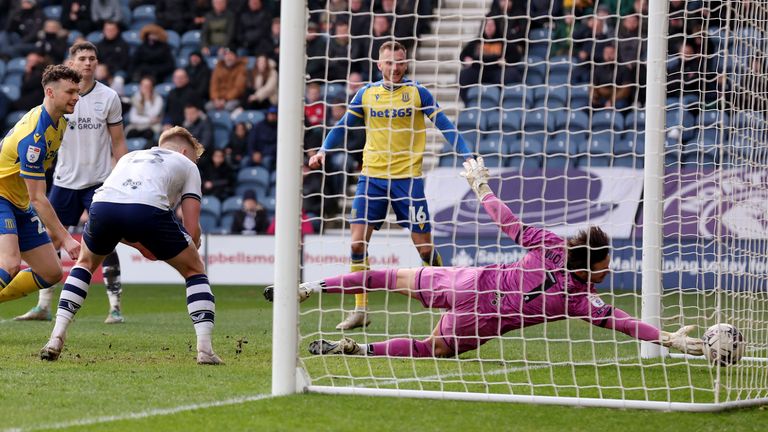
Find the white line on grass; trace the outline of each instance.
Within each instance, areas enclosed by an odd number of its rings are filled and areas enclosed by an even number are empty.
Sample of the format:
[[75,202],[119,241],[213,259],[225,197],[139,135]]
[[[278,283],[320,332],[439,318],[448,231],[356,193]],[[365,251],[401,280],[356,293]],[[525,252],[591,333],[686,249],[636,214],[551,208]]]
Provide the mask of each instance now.
[[54,429],[63,429],[78,426],[83,426],[127,420],[132,420],[141,419],[158,416],[170,415],[182,412],[203,409],[240,404],[272,398],[272,394],[256,394],[258,395],[245,396],[223,400],[196,404],[183,405],[170,408],[156,409],[116,415],[80,419],[51,424],[34,426],[27,428],[17,428],[5,429],[1,432],[17,432],[41,430]]

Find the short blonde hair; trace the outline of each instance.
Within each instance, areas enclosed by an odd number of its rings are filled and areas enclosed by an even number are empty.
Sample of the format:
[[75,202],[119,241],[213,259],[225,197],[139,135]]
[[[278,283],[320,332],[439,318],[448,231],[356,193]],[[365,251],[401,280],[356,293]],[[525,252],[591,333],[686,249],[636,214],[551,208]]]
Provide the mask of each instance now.
[[175,126],[163,132],[160,136],[158,145],[161,146],[170,141],[176,141],[181,140],[192,147],[198,159],[201,157],[205,150],[203,146],[186,128],[179,126]]

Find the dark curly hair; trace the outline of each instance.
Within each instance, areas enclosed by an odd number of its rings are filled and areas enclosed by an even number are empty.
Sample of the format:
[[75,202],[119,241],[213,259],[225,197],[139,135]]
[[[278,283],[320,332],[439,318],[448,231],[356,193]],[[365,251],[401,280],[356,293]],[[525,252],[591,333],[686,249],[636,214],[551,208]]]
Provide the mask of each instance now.
[[569,238],[567,244],[568,250],[567,269],[574,271],[584,271],[591,270],[595,264],[604,260],[610,253],[610,237],[600,228],[596,226],[592,226],[588,228],[580,231],[574,236]]
[[63,65],[49,65],[44,70],[41,83],[43,87],[47,86],[48,84],[62,80],[68,80],[73,82],[78,85],[81,79],[81,74],[73,69]]

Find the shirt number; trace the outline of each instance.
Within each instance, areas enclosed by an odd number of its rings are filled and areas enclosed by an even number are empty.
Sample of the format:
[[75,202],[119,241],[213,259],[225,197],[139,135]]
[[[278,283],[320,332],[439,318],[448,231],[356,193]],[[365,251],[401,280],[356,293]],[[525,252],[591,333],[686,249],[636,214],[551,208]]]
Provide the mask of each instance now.
[[40,220],[38,216],[34,216],[30,219],[32,223],[36,222],[38,226],[38,234],[42,234],[45,232],[45,228],[43,224]]
[[410,218],[412,223],[422,224],[427,222],[427,216],[425,211],[423,207],[421,206],[417,208],[413,206],[409,206],[409,212]]

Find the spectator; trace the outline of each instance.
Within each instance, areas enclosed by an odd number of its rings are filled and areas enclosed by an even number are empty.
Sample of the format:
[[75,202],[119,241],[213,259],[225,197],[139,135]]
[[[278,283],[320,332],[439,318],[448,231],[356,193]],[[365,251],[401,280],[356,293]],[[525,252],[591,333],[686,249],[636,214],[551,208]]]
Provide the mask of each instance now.
[[694,95],[700,99],[702,94],[706,95],[706,99],[710,99],[709,101],[717,97],[717,92],[713,91],[716,85],[716,74],[707,70],[706,57],[695,51],[692,44],[687,41],[679,47],[679,57],[681,62],[668,71],[667,92],[667,97],[678,97],[688,94]]
[[212,124],[205,114],[194,104],[187,104],[184,109],[184,120],[182,126],[188,130],[205,148],[209,153],[213,146],[213,128]]
[[164,101],[161,96],[155,92],[154,82],[151,77],[145,77],[140,80],[139,90],[131,99],[131,107],[129,113],[130,123],[125,130],[127,138],[142,137],[153,143],[155,134],[160,133]]
[[35,50],[42,53],[56,63],[61,63],[66,56],[68,48],[68,42],[67,40],[68,32],[62,28],[58,21],[49,19],[44,22],[43,28],[38,35],[38,39],[35,45]]
[[2,54],[11,57],[23,56],[33,50],[39,34],[43,27],[44,15],[35,0],[22,0],[19,7],[10,11],[6,27],[7,34],[5,39],[0,47]]
[[269,222],[266,210],[256,199],[256,195],[253,191],[249,190],[244,193],[243,198],[242,208],[234,213],[234,217],[229,231],[234,234],[262,234],[266,233],[269,227]]
[[147,24],[140,30],[140,37],[142,42],[136,50],[132,58],[133,66],[132,76],[134,81],[138,81],[144,76],[151,76],[157,82],[163,82],[167,76],[171,74],[174,68],[175,62],[170,46],[167,42],[168,37],[164,29],[156,24]]
[[202,107],[203,103],[195,88],[189,84],[189,77],[185,69],[180,68],[175,70],[172,77],[172,81],[175,87],[168,94],[164,119],[165,124],[171,126],[181,125],[184,121],[184,112],[186,106],[191,105]]
[[112,21],[119,22],[123,19],[121,5],[121,0],[91,0],[91,19],[96,28],[102,27],[105,21]]
[[232,195],[235,181],[236,170],[226,161],[224,149],[214,149],[210,156],[204,160],[200,162],[200,170],[202,182],[202,191],[204,195],[212,195],[223,201],[227,198]]
[[350,64],[350,59],[356,59],[361,57],[354,53],[350,52],[351,48],[348,30],[348,23],[340,21],[334,25],[335,33],[331,38],[328,49],[328,63],[326,80],[331,81],[344,81],[348,75]]
[[224,49],[223,60],[218,62],[212,73],[209,92],[210,100],[206,105],[206,110],[226,110],[230,112],[239,107],[246,91],[247,81],[247,64],[245,60],[238,57],[234,48]]
[[462,100],[466,97],[467,86],[479,83],[493,85],[497,85],[507,82],[519,81],[515,69],[505,67],[505,63],[514,63],[512,50],[506,50],[506,40],[499,25],[499,21],[486,17],[481,33],[481,37],[467,44],[461,52],[462,67],[459,76]]
[[81,34],[86,35],[96,29],[91,17],[91,0],[62,0],[62,12],[60,20],[62,27],[71,31],[75,30],[80,32]]
[[279,63],[279,55],[280,35],[281,23],[279,17],[274,17],[272,21],[270,29],[270,37],[273,47],[271,55],[272,59],[277,63]]
[[234,13],[227,9],[227,0],[212,0],[213,10],[205,15],[205,21],[203,24],[201,37],[202,51],[206,56],[213,55],[217,55],[219,48],[228,47],[235,42],[235,34],[237,19]]
[[247,6],[243,12],[238,16],[238,42],[240,49],[245,50],[248,54],[256,56],[263,55],[271,55],[273,48],[270,38],[270,29],[272,17],[270,13],[263,5],[262,0],[248,0]]
[[267,114],[265,119],[255,125],[251,130],[248,136],[247,147],[247,157],[245,161],[245,166],[262,166],[271,171],[274,170],[274,165],[277,149],[277,107],[273,106],[268,109]]
[[42,103],[44,96],[41,86],[43,71],[49,63],[41,53],[33,51],[26,55],[26,62],[20,90],[20,98],[12,103],[12,111],[27,111]]
[[121,98],[124,96],[124,79],[120,76],[113,76],[110,69],[108,65],[103,63],[99,63],[96,67],[94,75],[95,79],[100,82],[108,86],[114,90]]
[[204,16],[210,7],[208,0],[158,0],[155,4],[156,9],[155,16],[158,24],[166,29],[175,31],[181,35],[188,31],[200,28],[204,21]]
[[633,102],[632,98],[635,81],[633,76],[627,66],[617,62],[616,53],[616,49],[613,42],[607,42],[602,44],[602,62],[595,66],[592,84],[592,106],[596,108],[609,107],[614,107],[617,109],[622,109],[628,106]]
[[316,126],[325,124],[325,116],[326,106],[322,99],[320,84],[314,83],[307,84],[306,99],[304,109],[305,124],[308,126]]
[[327,58],[328,40],[325,35],[318,33],[318,25],[311,21],[308,24],[307,33],[305,38],[306,42],[306,53],[307,57],[306,66],[306,74],[310,80],[324,80],[327,66]]
[[373,19],[373,25],[371,31],[371,37],[366,40],[367,44],[362,47],[362,51],[355,53],[365,60],[361,67],[357,67],[357,70],[367,77],[368,81],[377,81],[381,79],[381,74],[376,65],[377,65],[380,47],[386,42],[393,40],[390,20],[386,15],[376,14]]
[[252,74],[250,94],[246,97],[245,109],[265,109],[272,105],[277,104],[278,96],[278,74],[273,60],[271,60],[265,55],[261,55],[256,58],[255,66]]
[[114,21],[106,21],[103,26],[103,39],[96,44],[99,56],[99,63],[108,65],[110,70],[115,74],[121,74],[126,75],[130,69],[131,58],[129,45],[125,42],[121,36],[120,28],[118,23]]
[[499,24],[507,41],[519,46],[523,43],[526,37],[528,16],[527,9],[527,2],[516,0],[496,0],[492,3],[488,17],[496,19],[500,18]]
[[230,165],[238,167],[242,165],[242,161],[247,147],[247,141],[250,125],[249,123],[243,122],[237,122],[234,126],[229,138],[227,147],[224,150],[227,161]]
[[347,101],[351,100],[354,96],[364,85],[363,79],[362,75],[358,72],[351,72],[347,80],[346,93],[347,97],[346,99]]
[[200,51],[194,51],[189,56],[189,61],[188,65],[185,69],[189,77],[192,87],[194,87],[201,100],[206,100],[209,95],[209,90],[211,78],[211,71],[209,68]]
[[643,61],[646,59],[646,55],[647,43],[643,41],[646,40],[646,32],[640,29],[640,17],[636,14],[631,14],[621,18],[618,34],[618,59],[620,63],[625,63]]
[[595,44],[608,38],[605,27],[605,21],[594,15],[589,15],[584,23],[583,21],[576,25],[573,34],[574,44],[574,48],[577,52],[578,61],[583,64],[583,69],[590,69],[590,65],[585,63],[592,62],[602,62],[601,52],[595,49]]
[[550,28],[554,27],[562,18],[563,14],[563,6],[562,1],[556,0],[529,0],[528,5],[528,15],[530,18],[529,30],[543,27]]
[[370,7],[362,0],[349,0],[349,14],[348,21],[353,45],[358,41],[364,41],[366,37],[370,34],[371,28],[372,13]]

